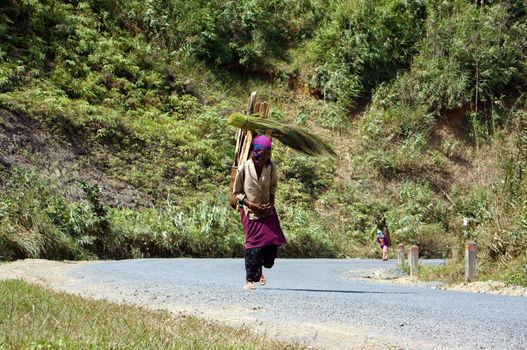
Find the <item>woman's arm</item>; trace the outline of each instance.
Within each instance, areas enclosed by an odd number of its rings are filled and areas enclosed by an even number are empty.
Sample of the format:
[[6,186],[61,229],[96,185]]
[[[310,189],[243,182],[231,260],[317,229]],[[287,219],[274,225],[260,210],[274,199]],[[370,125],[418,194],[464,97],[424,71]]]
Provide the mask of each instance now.
[[244,200],[246,200],[246,196],[244,188],[245,176],[245,163],[244,163],[238,167],[233,186],[233,193],[236,197],[237,198],[239,203],[243,204]]
[[246,163],[244,163],[238,168],[233,187],[233,193],[236,197],[240,206],[245,206],[254,212],[258,212],[263,210],[263,206],[257,203],[254,203],[248,200],[245,191],[244,182],[245,184],[245,169]]

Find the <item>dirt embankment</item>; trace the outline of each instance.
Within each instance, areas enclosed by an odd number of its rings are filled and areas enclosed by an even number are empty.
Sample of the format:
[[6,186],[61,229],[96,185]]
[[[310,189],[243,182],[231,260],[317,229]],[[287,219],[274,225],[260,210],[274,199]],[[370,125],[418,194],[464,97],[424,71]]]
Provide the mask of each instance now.
[[[108,205],[134,208],[149,206],[153,203],[150,198],[128,184],[113,178],[91,162],[89,155],[90,151],[80,138],[73,135],[67,138],[63,135],[56,135],[48,131],[31,118],[0,109],[0,169],[11,171],[17,166],[31,168],[52,181],[56,182],[64,195],[69,199],[75,201],[83,200],[85,196],[80,187],[80,183],[97,184],[101,191],[101,200]],[[0,187],[3,181],[0,176]]]

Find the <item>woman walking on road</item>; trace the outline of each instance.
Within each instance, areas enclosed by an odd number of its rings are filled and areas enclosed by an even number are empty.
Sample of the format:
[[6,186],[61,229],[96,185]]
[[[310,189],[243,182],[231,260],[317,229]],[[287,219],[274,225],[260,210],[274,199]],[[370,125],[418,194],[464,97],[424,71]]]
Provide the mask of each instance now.
[[383,261],[387,261],[389,257],[388,250],[391,243],[390,235],[386,224],[384,220],[383,221],[377,224],[377,234],[376,241],[382,251],[382,259]]
[[261,135],[253,138],[251,157],[238,168],[233,187],[233,194],[238,198],[240,217],[245,237],[245,258],[246,282],[244,289],[255,289],[254,282],[264,285],[266,281],[262,273],[262,267],[271,268],[274,264],[277,253],[278,247],[287,243],[284,235],[274,206],[275,194],[278,178],[275,164],[271,160],[272,141],[269,137]]

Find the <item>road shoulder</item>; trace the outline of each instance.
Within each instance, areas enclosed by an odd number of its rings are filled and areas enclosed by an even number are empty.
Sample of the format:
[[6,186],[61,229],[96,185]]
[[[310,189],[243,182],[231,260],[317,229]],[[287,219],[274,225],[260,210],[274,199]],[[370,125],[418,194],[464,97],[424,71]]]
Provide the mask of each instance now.
[[519,286],[509,285],[503,282],[495,281],[480,281],[455,284],[449,284],[442,282],[431,282],[421,281],[411,277],[403,271],[397,268],[378,268],[376,269],[353,270],[346,274],[346,277],[355,279],[364,280],[381,283],[385,283],[421,287],[427,287],[437,289],[466,292],[495,294],[499,295],[527,297],[527,288]]

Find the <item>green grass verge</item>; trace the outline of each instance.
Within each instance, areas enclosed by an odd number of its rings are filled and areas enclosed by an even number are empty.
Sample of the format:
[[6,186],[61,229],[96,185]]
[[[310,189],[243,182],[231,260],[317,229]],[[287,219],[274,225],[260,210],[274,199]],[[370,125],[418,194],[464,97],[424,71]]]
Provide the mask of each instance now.
[[[455,283],[460,283],[464,281],[464,265],[459,261],[453,260],[449,260],[446,264],[440,265],[435,265],[431,266],[420,264],[419,269],[418,276],[420,280],[427,281],[442,281],[450,284]],[[407,264],[408,274],[409,272],[409,267]]]
[[177,317],[166,311],[154,311],[143,308],[114,304],[104,301],[94,301],[63,293],[57,293],[17,280],[0,281],[0,349],[301,349],[300,345],[282,343],[254,335],[247,331],[218,325],[193,317]]
[[[501,281],[508,285],[514,286],[527,287],[527,272],[521,269],[526,265],[518,260],[512,260],[507,266],[494,262],[479,261],[477,281]],[[419,264],[418,279],[424,281],[440,281],[452,284],[462,283],[465,282],[465,268],[464,261],[453,259],[444,264],[431,266],[427,265]],[[410,266],[406,264],[398,267],[409,275],[410,273]]]

